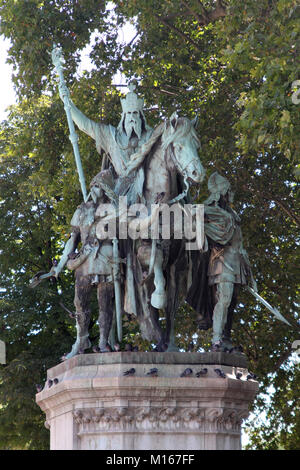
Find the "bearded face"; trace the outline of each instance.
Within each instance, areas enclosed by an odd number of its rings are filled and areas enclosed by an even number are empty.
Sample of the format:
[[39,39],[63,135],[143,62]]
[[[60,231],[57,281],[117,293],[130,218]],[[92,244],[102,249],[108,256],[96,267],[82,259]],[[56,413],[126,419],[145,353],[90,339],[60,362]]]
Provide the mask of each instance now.
[[142,132],[142,121],[140,117],[140,113],[137,111],[127,111],[125,116],[124,125],[126,133],[129,139],[131,136],[133,130],[137,136],[140,140]]

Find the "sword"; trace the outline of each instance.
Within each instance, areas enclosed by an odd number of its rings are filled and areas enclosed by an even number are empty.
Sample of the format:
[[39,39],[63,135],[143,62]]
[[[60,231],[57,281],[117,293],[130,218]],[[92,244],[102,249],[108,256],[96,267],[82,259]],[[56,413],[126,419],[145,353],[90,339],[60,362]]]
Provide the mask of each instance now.
[[281,314],[276,307],[272,307],[271,305],[249,286],[246,286],[247,290],[261,303],[279,320],[285,323],[290,326],[292,325],[281,315]]
[[72,144],[75,158],[76,165],[82,192],[85,203],[88,197],[86,187],[84,175],[80,156],[78,144],[78,138],[74,125],[72,118],[70,109],[71,107],[69,99],[69,94],[64,78],[63,73],[63,69],[62,65],[64,62],[62,55],[62,50],[54,44],[52,52],[52,61],[54,65],[59,76],[60,85],[62,90],[63,99],[70,133],[69,137]]

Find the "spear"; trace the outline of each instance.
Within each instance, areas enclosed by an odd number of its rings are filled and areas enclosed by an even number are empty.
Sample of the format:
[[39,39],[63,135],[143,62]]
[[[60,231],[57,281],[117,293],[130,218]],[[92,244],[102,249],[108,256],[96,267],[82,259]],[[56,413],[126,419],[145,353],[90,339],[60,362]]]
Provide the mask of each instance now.
[[120,279],[119,260],[118,243],[118,239],[112,239],[113,247],[113,274],[115,294],[116,317],[117,329],[118,339],[120,343],[122,340],[122,319],[121,314],[122,316],[121,305],[121,294]]
[[59,76],[61,96],[63,97],[64,107],[66,113],[70,134],[69,138],[72,144],[75,158],[76,165],[82,192],[85,203],[88,198],[83,170],[79,151],[78,142],[78,136],[76,132],[70,111],[71,107],[69,95],[69,91],[66,85],[63,74],[63,64],[65,63],[64,59],[62,55],[62,49],[54,44],[52,52],[52,62],[56,69],[58,76]]

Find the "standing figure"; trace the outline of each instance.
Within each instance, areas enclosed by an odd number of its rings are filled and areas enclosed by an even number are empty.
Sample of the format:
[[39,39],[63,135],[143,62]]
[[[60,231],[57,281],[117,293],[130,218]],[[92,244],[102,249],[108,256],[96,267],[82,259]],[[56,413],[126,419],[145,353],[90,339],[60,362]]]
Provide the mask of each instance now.
[[242,235],[239,216],[230,206],[233,200],[233,194],[228,180],[215,172],[208,179],[208,187],[210,195],[204,203],[204,230],[206,238],[206,252],[198,254],[198,259],[193,269],[193,282],[186,300],[200,313],[200,329],[207,329],[212,326],[213,331],[212,344],[212,351],[218,351],[232,347],[230,339],[233,314],[236,304],[239,285],[249,285],[257,292],[256,282],[253,277],[247,252],[243,247]]
[[[99,241],[96,235],[96,229],[97,223],[96,212],[102,192],[96,176],[92,181],[90,187],[92,200],[85,202],[78,206],[71,220],[72,231],[69,239],[66,244],[62,255],[58,264],[51,269],[50,274],[57,277],[65,266],[75,272],[75,295],[74,299],[77,335],[76,341],[73,346],[71,352],[64,357],[68,359],[90,347],[89,333],[90,315],[90,296],[93,288],[96,287],[99,310],[99,322],[100,334],[99,347],[102,352],[108,351],[107,342],[112,323],[114,305],[114,291],[112,271],[112,262],[113,254],[111,241]],[[76,250],[81,242],[81,247],[77,253]]]

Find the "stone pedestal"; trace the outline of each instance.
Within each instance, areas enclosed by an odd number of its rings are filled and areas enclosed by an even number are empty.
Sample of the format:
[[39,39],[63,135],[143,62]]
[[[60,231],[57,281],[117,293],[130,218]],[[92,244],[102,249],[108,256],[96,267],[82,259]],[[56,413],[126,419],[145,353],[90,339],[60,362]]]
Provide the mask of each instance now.
[[[113,353],[78,355],[48,370],[48,379],[54,380],[50,388],[47,382],[42,391],[36,395],[36,402],[46,414],[46,425],[50,430],[51,449],[56,450],[88,449],[113,450],[197,450],[230,449],[237,450],[241,448],[241,423],[248,415],[248,406],[253,401],[258,389],[258,383],[252,380],[245,380],[248,372],[245,356],[222,353],[169,353],[120,352]],[[209,370],[204,377],[196,378],[196,373],[205,367]],[[193,372],[189,377],[179,377],[186,368],[191,368]],[[158,369],[158,377],[146,375],[152,367]],[[132,368],[136,369],[134,375],[125,377],[124,372]],[[227,378],[220,378],[214,369],[221,369]],[[235,371],[243,374],[239,381],[235,375]]]

